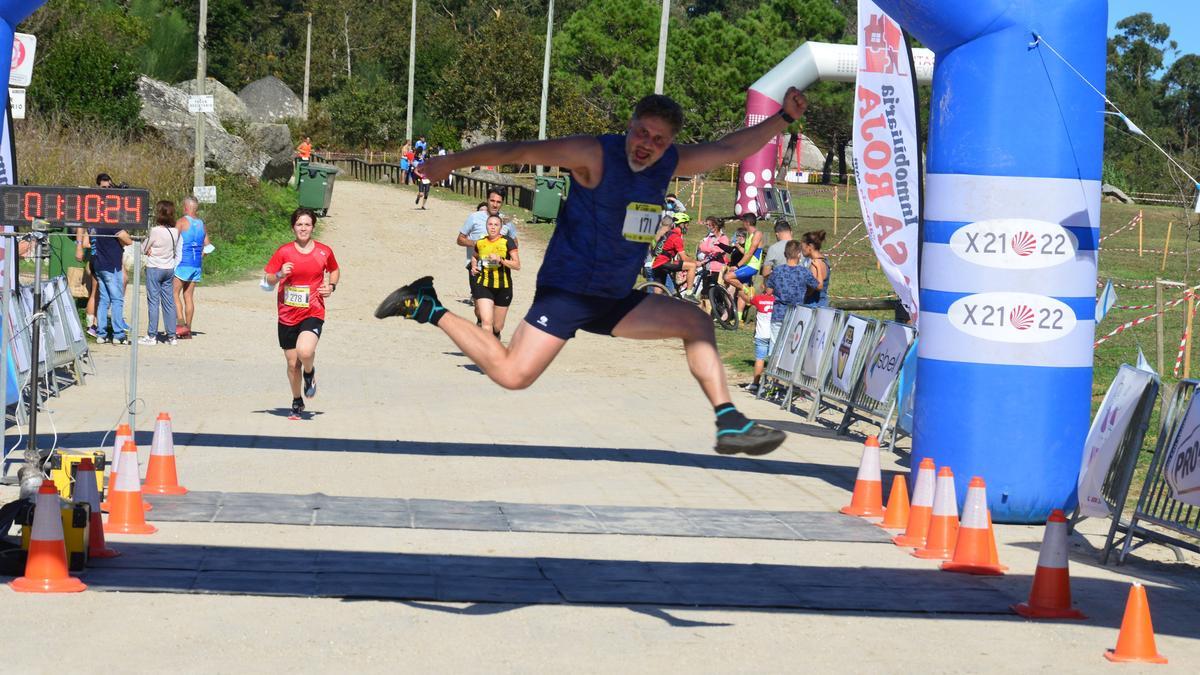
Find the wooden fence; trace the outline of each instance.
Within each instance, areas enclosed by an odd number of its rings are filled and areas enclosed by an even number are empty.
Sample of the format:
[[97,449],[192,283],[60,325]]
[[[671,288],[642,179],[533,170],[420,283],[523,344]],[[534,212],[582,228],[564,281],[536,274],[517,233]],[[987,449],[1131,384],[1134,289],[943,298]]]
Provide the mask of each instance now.
[[[398,163],[368,162],[358,158],[335,155],[323,155],[314,153],[312,159],[316,162],[333,165],[353,180],[376,182],[403,183],[403,175]],[[458,193],[474,197],[482,201],[486,200],[488,190],[494,186],[499,187],[505,196],[505,204],[529,210],[533,207],[534,189],[523,185],[498,183],[455,172],[452,176],[449,188]]]

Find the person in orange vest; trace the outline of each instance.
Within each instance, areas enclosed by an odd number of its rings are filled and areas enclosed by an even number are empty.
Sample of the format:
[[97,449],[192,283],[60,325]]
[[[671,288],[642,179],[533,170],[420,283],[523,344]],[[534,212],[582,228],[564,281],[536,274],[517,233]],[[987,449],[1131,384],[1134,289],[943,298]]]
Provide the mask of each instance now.
[[305,136],[297,148],[297,155],[301,160],[306,161],[310,160],[313,148],[309,137]]

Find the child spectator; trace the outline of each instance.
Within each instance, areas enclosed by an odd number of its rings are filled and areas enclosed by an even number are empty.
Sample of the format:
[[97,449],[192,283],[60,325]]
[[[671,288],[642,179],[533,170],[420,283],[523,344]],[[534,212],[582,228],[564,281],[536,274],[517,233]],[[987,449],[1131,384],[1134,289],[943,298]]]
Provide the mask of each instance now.
[[775,301],[772,312],[772,324],[782,324],[788,308],[804,304],[809,290],[818,288],[818,282],[811,272],[799,263],[803,246],[800,240],[790,240],[785,247],[785,264],[773,271],[766,281],[766,285],[775,290]]
[[761,379],[765,364],[779,329],[773,320],[773,309],[775,302],[773,289],[768,285],[762,294],[756,295],[751,300],[751,304],[756,308],[756,318],[754,340],[755,353],[754,372],[752,383],[745,388],[752,394],[757,394],[761,385]]

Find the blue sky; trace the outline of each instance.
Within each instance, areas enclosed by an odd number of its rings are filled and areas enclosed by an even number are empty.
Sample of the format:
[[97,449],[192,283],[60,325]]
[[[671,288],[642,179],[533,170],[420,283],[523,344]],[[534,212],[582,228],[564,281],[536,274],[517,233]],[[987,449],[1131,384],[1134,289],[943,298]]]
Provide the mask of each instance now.
[[[1177,42],[1180,51],[1176,56],[1189,53],[1200,54],[1200,23],[1196,18],[1197,8],[1193,0],[1109,0],[1109,34],[1113,35],[1115,23],[1121,19],[1139,12],[1150,12],[1158,23],[1167,23],[1171,28],[1171,38]],[[1168,57],[1168,65],[1173,58]]]

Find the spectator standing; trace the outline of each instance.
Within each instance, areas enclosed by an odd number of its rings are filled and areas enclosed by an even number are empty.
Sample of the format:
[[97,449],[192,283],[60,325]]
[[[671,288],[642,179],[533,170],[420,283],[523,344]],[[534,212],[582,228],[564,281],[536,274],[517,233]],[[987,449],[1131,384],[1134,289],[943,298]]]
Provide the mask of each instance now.
[[[774,268],[784,265],[786,261],[784,250],[788,241],[793,240],[793,234],[791,226],[786,219],[781,218],[776,221],[774,228],[776,240],[767,250],[764,256],[762,274],[764,279],[768,278]],[[801,264],[808,266],[807,258],[802,258]]]
[[414,152],[418,154],[423,156],[427,149],[427,144],[424,136],[422,134],[414,144]]
[[404,154],[405,163],[407,166],[407,171],[405,175],[405,184],[411,184],[416,182],[417,177],[415,172],[416,164],[416,153],[414,149],[410,147]]
[[412,153],[412,149],[409,140],[406,140],[401,149],[400,155],[399,166],[404,184],[409,184],[409,179],[411,168],[409,157]]
[[753,381],[745,388],[752,394],[757,394],[761,383],[762,374],[765,367],[765,361],[769,356],[771,348],[778,336],[779,329],[773,320],[773,309],[775,302],[773,290],[768,284],[762,293],[753,297],[750,303],[756,308],[756,318],[754,339],[755,355]]
[[[804,304],[809,290],[817,287],[817,281],[809,270],[799,263],[803,253],[801,241],[791,240],[785,247],[785,264],[776,269],[766,281],[767,286],[774,289],[775,301],[772,311],[773,330],[778,334],[788,308]],[[779,327],[773,326],[779,323]]]
[[158,329],[160,311],[166,333],[165,341],[173,346],[177,340],[177,315],[173,287],[179,238],[175,230],[176,210],[173,201],[162,200],[157,202],[155,209],[155,223],[150,229],[141,247],[145,256],[145,272],[149,315],[146,335],[139,339],[140,345],[156,345],[159,341]]
[[664,210],[668,213],[683,213],[687,210],[685,206],[677,197],[674,193],[671,193],[666,196]]
[[[89,240],[86,228],[78,227],[75,231],[76,251],[75,256],[77,261],[86,263],[86,273],[84,281],[88,289],[88,295],[86,307],[87,321],[87,334],[97,338],[98,333],[96,321],[97,303],[99,292],[99,283],[93,263],[95,243]],[[98,188],[112,188],[113,182],[109,174],[103,172],[97,175],[95,182]]]
[[804,255],[808,260],[812,275],[817,283],[815,287],[810,289],[804,303],[809,306],[818,307],[828,306],[828,293],[831,271],[826,258],[821,249],[826,233],[822,230],[808,232],[803,235],[801,241]]
[[132,238],[124,229],[92,227],[85,233],[83,247],[93,246],[93,269],[98,281],[99,293],[97,305],[97,343],[130,344],[127,333],[128,327],[123,318],[124,300],[124,279],[122,266],[123,246],[132,244]]
[[176,335],[183,339],[190,339],[195,309],[194,293],[196,285],[202,280],[202,265],[204,256],[211,250],[211,246],[204,221],[197,216],[198,202],[194,197],[189,196],[183,200],[184,215],[175,224],[179,235],[180,249],[173,280],[176,311],[182,321],[178,321]]

